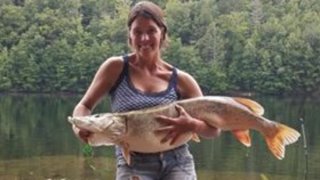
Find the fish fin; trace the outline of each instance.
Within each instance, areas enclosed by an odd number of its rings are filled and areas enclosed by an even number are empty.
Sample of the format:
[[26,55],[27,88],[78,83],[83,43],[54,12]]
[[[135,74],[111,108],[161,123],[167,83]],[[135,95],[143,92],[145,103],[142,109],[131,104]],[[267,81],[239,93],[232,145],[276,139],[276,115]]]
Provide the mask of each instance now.
[[244,145],[247,147],[250,147],[251,145],[251,138],[249,134],[249,130],[248,129],[246,130],[233,130],[231,131],[232,133],[236,138],[238,140]]
[[267,133],[265,136],[266,142],[270,151],[271,151],[274,156],[280,160],[284,158],[285,154],[285,146],[293,143],[297,141],[300,136],[300,133],[297,131],[285,125],[278,123],[276,123],[276,132],[271,134]]
[[129,148],[129,144],[127,143],[121,143],[122,148],[122,152],[121,150],[123,156],[129,166],[131,163],[131,157]]
[[237,102],[247,107],[253,112],[260,116],[264,114],[264,108],[258,103],[257,102],[246,98],[234,97],[233,99]]
[[193,133],[192,136],[192,140],[198,143],[200,142],[200,140],[199,136],[195,133]]

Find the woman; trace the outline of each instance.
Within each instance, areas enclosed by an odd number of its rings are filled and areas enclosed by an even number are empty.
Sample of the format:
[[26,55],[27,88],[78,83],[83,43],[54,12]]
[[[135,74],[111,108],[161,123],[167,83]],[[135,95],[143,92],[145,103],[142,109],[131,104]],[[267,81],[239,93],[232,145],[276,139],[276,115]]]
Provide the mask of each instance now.
[[[128,27],[129,33],[128,42],[132,50],[132,53],[122,57],[112,57],[106,60],[99,68],[92,82],[84,96],[74,109],[73,116],[82,116],[91,114],[92,110],[103,96],[107,93],[111,96],[111,106],[112,112],[120,112],[140,109],[173,102],[179,99],[183,99],[202,96],[199,86],[192,76],[187,73],[177,69],[163,60],[161,57],[161,48],[165,46],[167,38],[167,29],[164,19],[162,10],[156,5],[150,2],[144,1],[138,3],[131,9],[128,20]],[[118,180],[127,179],[164,179],[168,180],[181,179],[196,179],[195,169],[192,155],[190,153],[187,145],[183,145],[175,149],[169,151],[149,154],[134,152],[131,157],[132,164],[127,165],[118,147],[116,148],[117,166],[117,171],[116,176]],[[173,144],[180,134],[190,131],[196,132],[199,136],[210,138],[218,136],[221,130],[209,126],[202,121],[191,117],[183,108],[178,106],[177,108],[180,114],[177,118],[158,117],[158,121],[168,124],[164,128],[158,129],[156,133],[166,133],[166,135],[161,141],[162,143],[169,141]],[[75,134],[79,136],[82,140],[86,142],[91,133],[77,128],[73,127]]]

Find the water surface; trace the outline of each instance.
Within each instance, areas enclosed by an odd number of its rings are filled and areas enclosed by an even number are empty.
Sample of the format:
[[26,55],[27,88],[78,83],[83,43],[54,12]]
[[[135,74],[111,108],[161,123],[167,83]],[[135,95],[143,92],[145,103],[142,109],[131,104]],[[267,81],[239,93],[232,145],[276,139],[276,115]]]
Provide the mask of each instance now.
[[[66,119],[71,113],[74,106],[79,100],[81,96],[49,95],[0,95],[0,179],[73,179],[114,179],[115,166],[114,151],[113,147],[105,147],[93,148],[93,155],[86,153],[84,145],[76,139]],[[253,97],[265,107],[265,117],[281,122],[301,131],[301,124],[299,117],[305,120],[307,151],[305,150],[302,138],[296,143],[287,147],[285,159],[280,161],[273,157],[267,148],[262,136],[256,132],[251,133],[253,142],[251,148],[246,148],[235,140],[229,132],[224,132],[219,138],[212,140],[203,140],[199,143],[190,142],[190,147],[194,156],[199,180],[269,180],[291,180],[316,179],[320,177],[320,121],[318,117],[320,117],[320,101],[316,99],[279,98],[271,97]],[[104,100],[95,111],[94,113],[108,111],[108,101]]]

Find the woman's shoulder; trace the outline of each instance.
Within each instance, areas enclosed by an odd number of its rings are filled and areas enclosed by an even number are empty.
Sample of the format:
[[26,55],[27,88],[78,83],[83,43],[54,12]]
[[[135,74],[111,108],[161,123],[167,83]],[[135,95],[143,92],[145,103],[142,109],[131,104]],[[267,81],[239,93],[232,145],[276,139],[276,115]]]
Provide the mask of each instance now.
[[188,98],[192,97],[201,96],[202,94],[202,92],[197,82],[193,76],[186,72],[182,70],[177,70],[178,78],[178,90],[182,97],[183,98]]
[[124,66],[124,61],[122,56],[114,56],[107,59],[101,64],[97,73],[97,74],[101,74],[101,77],[105,77],[114,78],[118,77],[121,73]]
[[114,57],[110,57],[107,59],[102,63],[100,68],[102,68],[102,69],[110,71],[110,70],[114,72],[115,71],[120,71],[122,68],[124,64],[123,56],[112,56]]
[[177,69],[178,79],[180,82],[187,83],[191,81],[195,81],[194,77],[187,72],[180,69],[176,68]]
[[123,56],[113,56],[111,57],[110,57],[103,62],[102,66],[110,66],[112,67],[123,66],[124,63]]

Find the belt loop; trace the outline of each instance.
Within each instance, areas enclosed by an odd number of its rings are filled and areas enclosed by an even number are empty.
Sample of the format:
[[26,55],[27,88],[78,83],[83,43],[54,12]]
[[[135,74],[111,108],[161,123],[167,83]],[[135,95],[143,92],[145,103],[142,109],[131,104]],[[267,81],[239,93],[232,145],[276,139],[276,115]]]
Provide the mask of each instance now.
[[164,157],[164,152],[160,152],[160,155],[159,156],[162,161]]

